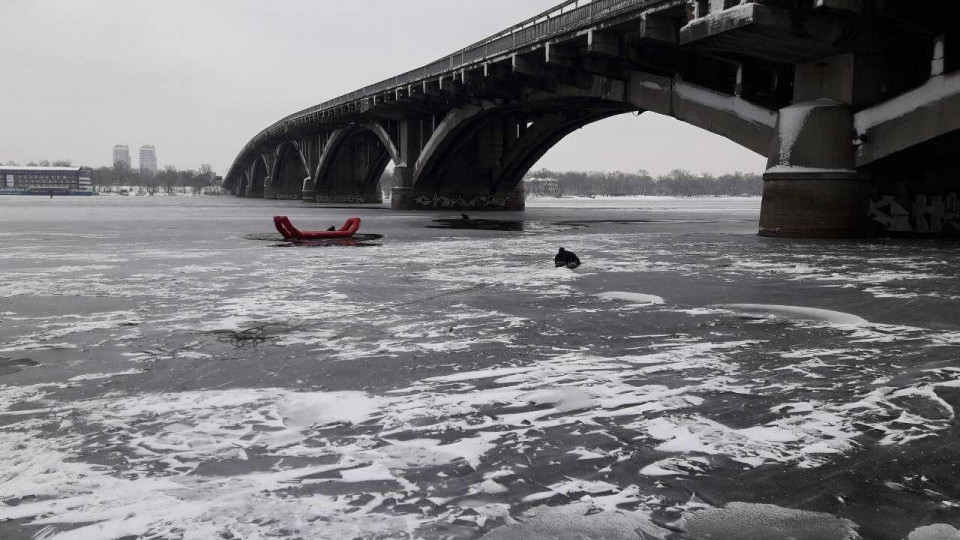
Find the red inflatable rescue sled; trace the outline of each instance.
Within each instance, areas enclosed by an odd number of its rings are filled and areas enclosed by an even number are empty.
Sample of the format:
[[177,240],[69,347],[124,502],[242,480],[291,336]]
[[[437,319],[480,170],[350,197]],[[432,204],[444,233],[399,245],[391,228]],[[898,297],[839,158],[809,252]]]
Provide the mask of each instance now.
[[275,216],[273,219],[277,229],[284,238],[288,240],[303,240],[324,239],[345,238],[352,237],[360,227],[361,221],[358,217],[350,217],[339,230],[333,231],[301,231],[294,227],[287,216]]

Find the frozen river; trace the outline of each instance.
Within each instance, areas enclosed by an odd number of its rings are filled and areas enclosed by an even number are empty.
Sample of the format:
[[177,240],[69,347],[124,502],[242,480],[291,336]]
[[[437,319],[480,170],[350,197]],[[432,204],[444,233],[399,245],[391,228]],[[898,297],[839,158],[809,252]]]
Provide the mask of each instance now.
[[[960,404],[960,255],[955,241],[801,241],[757,238],[758,199],[533,200],[524,214],[484,214],[467,229],[449,213],[410,213],[228,198],[5,198],[0,200],[0,537],[7,540],[346,538],[586,538],[845,539],[960,539],[960,450],[956,412]],[[384,236],[355,246],[284,247],[273,238],[271,215],[286,214],[299,227],[322,230],[355,214],[363,219],[362,232]],[[575,271],[552,267],[559,246],[575,251],[585,264]]]

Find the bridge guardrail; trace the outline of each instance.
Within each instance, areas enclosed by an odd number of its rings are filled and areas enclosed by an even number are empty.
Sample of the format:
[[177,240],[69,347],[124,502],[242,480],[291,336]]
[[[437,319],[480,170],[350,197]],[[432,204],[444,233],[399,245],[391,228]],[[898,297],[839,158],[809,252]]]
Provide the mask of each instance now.
[[318,112],[409,85],[462,69],[481,61],[543,40],[551,36],[577,28],[586,27],[631,8],[642,7],[662,2],[662,0],[569,0],[494,35],[471,45],[432,63],[327,101],[313,107],[291,114],[258,133],[242,150],[238,159],[257,146],[265,139],[292,122],[307,119]]

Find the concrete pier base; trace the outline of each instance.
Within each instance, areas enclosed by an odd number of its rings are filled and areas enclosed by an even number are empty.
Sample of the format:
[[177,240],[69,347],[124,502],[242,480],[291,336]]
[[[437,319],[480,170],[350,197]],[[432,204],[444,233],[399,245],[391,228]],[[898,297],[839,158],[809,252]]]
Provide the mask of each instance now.
[[764,174],[764,186],[759,235],[771,237],[817,238],[863,237],[875,235],[878,231],[868,216],[873,190],[873,183],[854,172],[846,174],[838,173],[822,173],[799,170],[795,172],[769,173]]

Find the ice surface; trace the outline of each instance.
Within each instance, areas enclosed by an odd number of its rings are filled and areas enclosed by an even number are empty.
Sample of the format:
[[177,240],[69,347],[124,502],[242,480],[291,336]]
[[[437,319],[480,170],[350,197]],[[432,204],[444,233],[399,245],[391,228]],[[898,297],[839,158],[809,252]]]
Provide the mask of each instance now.
[[[913,516],[951,508],[957,494],[934,460],[915,461],[916,475],[886,474],[870,460],[894,452],[920,457],[933,446],[950,456],[960,372],[951,366],[960,335],[953,316],[959,295],[956,251],[939,245],[890,242],[770,243],[754,237],[759,199],[578,199],[531,200],[526,219],[540,224],[518,231],[421,233],[427,217],[370,212],[369,226],[391,231],[379,247],[283,250],[230,237],[239,222],[253,228],[276,207],[257,201],[226,201],[227,214],[190,229],[202,233],[171,243],[169,230],[153,225],[129,243],[125,229],[91,235],[51,234],[42,249],[0,234],[10,256],[0,261],[0,311],[6,359],[30,358],[39,365],[0,378],[0,518],[4,525],[46,538],[114,538],[118,535],[197,538],[477,537],[491,533],[549,537],[555,522],[625,534],[653,512],[690,513],[709,506],[685,491],[660,488],[673,478],[721,499],[752,476],[802,478],[820,466],[838,477],[802,494],[801,482],[764,491],[779,502],[807,496],[831,497],[854,476],[843,467],[872,467],[865,490],[921,507]],[[223,334],[262,324],[269,340],[244,350],[218,340]],[[560,244],[590,257],[578,272],[553,269],[552,255]],[[863,516],[892,511],[869,496],[843,503]],[[634,290],[660,294],[671,304],[651,304],[652,295],[609,297],[597,293]],[[938,526],[919,518],[903,525],[902,535]],[[20,211],[1,202],[0,223]],[[714,305],[754,301],[755,311]],[[791,303],[838,308],[834,313],[787,305]],[[579,228],[556,224],[577,218]],[[176,219],[155,222],[183,228]],[[648,538],[667,532],[653,526]]]

